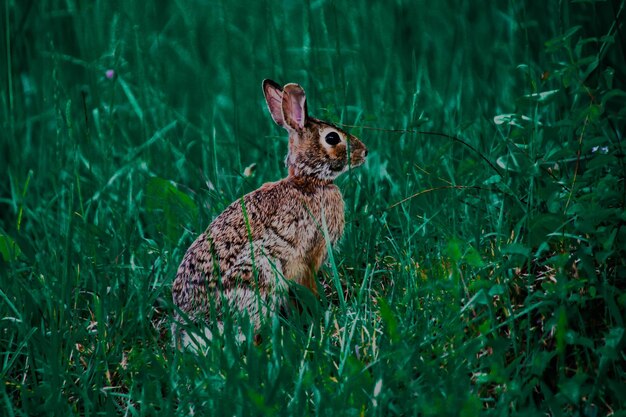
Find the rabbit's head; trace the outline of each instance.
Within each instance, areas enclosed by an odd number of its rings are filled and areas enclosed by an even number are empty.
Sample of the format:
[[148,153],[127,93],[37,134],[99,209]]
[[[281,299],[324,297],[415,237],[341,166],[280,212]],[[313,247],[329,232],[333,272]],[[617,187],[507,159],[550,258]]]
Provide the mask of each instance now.
[[300,85],[291,83],[281,87],[275,82],[267,79],[263,81],[264,95],[273,120],[289,132],[289,150],[285,162],[289,169],[289,175],[312,177],[327,181],[331,181],[350,168],[363,164],[368,152],[366,146],[357,138],[329,123],[308,116],[305,92]]

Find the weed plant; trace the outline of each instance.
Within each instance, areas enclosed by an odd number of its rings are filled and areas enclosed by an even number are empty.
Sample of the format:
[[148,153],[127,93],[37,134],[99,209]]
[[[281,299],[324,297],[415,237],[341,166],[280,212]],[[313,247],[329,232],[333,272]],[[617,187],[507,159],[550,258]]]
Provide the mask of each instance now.
[[[3,0],[1,9],[0,166],[0,405],[1,415],[245,415],[580,416],[625,415],[626,199],[625,173],[626,82],[624,1],[477,2],[468,0],[363,2],[342,0],[295,2],[245,1],[141,1]],[[302,291],[303,312],[270,318],[261,330],[263,342],[257,346],[228,327],[199,354],[175,350],[170,341],[171,285],[185,249],[230,202],[265,183],[285,176],[286,135],[271,120],[262,102],[261,79],[303,84],[312,114],[344,125],[370,147],[368,163],[337,180],[345,196],[347,223],[344,239],[318,277],[327,287],[319,300]]]

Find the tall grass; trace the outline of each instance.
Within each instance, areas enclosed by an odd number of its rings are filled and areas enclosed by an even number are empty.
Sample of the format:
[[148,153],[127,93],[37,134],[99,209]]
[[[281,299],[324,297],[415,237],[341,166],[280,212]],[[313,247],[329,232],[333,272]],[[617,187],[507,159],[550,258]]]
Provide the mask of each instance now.
[[[326,1],[304,2],[142,2],[5,0],[2,6],[1,70],[0,215],[0,394],[3,415],[295,415],[624,415],[625,219],[625,167],[623,141],[625,122],[624,1],[528,4],[500,1],[485,5],[465,0],[372,2]],[[239,342],[236,331],[217,336],[202,355],[176,351],[170,343],[171,284],[185,249],[225,206],[244,193],[284,176],[285,134],[273,124],[264,106],[260,85],[264,77],[305,86],[311,114],[346,125],[370,148],[368,163],[337,180],[346,200],[347,232],[331,263],[319,275],[328,288],[319,300],[302,292],[304,312],[271,319],[262,329],[263,343]]]

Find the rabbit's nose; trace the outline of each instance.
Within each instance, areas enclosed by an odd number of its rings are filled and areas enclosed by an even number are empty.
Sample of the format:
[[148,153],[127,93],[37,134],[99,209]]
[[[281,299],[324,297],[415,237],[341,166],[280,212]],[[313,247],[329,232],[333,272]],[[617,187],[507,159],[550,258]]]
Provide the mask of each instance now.
[[367,157],[368,153],[368,151],[366,148],[364,151],[364,157]]

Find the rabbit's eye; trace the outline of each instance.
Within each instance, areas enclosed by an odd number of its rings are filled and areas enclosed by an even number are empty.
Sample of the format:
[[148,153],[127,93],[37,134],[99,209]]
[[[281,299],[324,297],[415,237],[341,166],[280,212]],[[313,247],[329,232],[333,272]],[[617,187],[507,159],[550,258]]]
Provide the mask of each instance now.
[[338,133],[336,132],[329,132],[325,137],[326,143],[333,146],[338,144],[341,140]]

